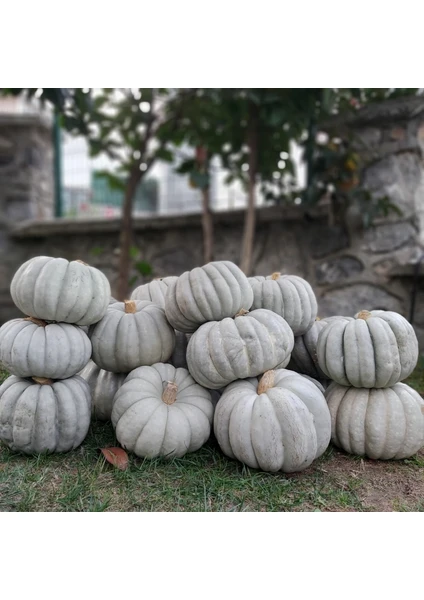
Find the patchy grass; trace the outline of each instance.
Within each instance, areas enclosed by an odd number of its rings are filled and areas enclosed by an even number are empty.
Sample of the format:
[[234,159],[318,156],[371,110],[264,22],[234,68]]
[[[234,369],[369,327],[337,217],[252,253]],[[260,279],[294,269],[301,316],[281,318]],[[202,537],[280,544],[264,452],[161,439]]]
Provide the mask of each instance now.
[[403,382],[409,385],[415,389],[424,397],[424,355],[420,355],[416,369],[414,371],[409,378]]
[[[250,511],[424,511],[424,452],[404,461],[375,461],[350,456],[330,446],[324,455],[303,473],[290,475],[265,473],[253,470],[223,456],[213,438],[203,449],[182,459],[144,461],[131,455],[129,470],[119,471],[107,463],[99,452],[99,448],[117,445],[111,424],[93,423],[88,436],[81,447],[68,454],[33,457],[22,456],[0,446],[0,511]],[[424,359],[407,383],[422,393],[424,389]],[[0,381],[6,376],[0,370]]]

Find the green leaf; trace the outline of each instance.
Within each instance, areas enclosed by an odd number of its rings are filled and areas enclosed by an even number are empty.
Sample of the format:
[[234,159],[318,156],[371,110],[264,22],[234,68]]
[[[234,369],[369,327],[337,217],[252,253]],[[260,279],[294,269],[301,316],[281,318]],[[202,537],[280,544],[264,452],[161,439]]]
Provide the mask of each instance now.
[[91,254],[95,256],[99,256],[104,252],[104,248],[100,246],[98,246],[91,249]]
[[110,172],[105,170],[95,171],[96,177],[98,177],[106,179],[109,187],[111,190],[124,191],[126,186],[125,185],[125,181],[121,178]]
[[156,150],[156,158],[167,162],[172,162],[174,157],[173,153],[171,151],[164,148],[163,148]]
[[135,246],[131,246],[129,250],[129,254],[131,259],[134,260],[138,258],[139,254],[139,249]]
[[134,268],[142,275],[147,276],[152,274],[153,270],[150,264],[145,261],[140,261],[136,263],[135,262]]

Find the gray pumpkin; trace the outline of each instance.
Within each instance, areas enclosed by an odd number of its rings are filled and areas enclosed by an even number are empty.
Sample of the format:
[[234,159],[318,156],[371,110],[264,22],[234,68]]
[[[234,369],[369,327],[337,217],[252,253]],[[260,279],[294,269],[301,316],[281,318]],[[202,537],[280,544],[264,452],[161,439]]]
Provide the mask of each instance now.
[[207,323],[201,326],[191,337],[187,349],[187,361],[190,373],[199,384],[209,389],[219,389],[238,379],[253,377],[275,367],[288,359],[294,343],[294,339],[292,331],[284,319],[271,311],[263,309],[259,309],[249,313],[237,315],[234,319],[226,318],[221,321]]
[[88,383],[76,375],[61,381],[54,381],[47,379],[30,380],[11,376],[0,386],[0,440],[11,449],[30,454],[65,452],[75,449],[85,438],[89,429],[91,409],[91,395]]
[[80,327],[65,323],[49,324],[44,321],[32,318],[16,319],[6,322],[0,329],[0,360],[4,366],[11,374],[21,377],[42,377],[56,379],[65,379],[78,373],[90,360],[92,348],[89,338]]
[[241,309],[248,310],[253,302],[253,292],[246,276],[235,264],[229,261],[216,261],[184,273],[169,285],[165,300],[165,311],[168,320],[175,329],[188,333],[193,332],[201,325],[209,321],[218,321],[228,317],[234,317]]
[[115,373],[101,369],[92,360],[77,374],[89,383],[92,396],[92,417],[97,420],[102,421],[110,421],[113,406],[114,396],[123,383],[128,374],[124,373]]
[[406,384],[398,383],[391,387],[380,389],[371,389],[346,387],[333,382],[327,389],[325,393],[331,416],[332,430],[332,443],[351,454],[366,456],[373,459],[403,459],[412,456],[424,446],[424,401],[418,393]]
[[259,381],[255,378],[234,382],[225,389],[215,409],[214,424],[215,435],[224,454],[249,466],[271,472],[282,471],[287,473],[300,471],[306,468],[325,451],[329,444],[331,432],[330,414],[324,396],[315,384],[304,377],[288,370],[282,369],[266,372]]
[[171,283],[176,281],[179,277],[175,276],[170,276],[164,278],[156,279],[148,283],[138,286],[132,293],[130,298],[133,300],[143,300],[152,302],[165,309],[165,296],[168,288]]
[[117,373],[126,373],[140,366],[153,364],[157,362],[165,362],[171,357],[175,343],[175,335],[174,331],[167,321],[163,309],[151,302],[130,300],[109,305],[106,315],[93,328],[90,333],[93,350],[92,359],[100,368]]
[[15,304],[24,314],[44,320],[70,323],[80,325],[90,325],[100,320],[106,312],[110,296],[110,285],[104,274],[99,270],[80,261],[68,261],[63,258],[55,258],[43,256],[39,256],[29,260],[22,265],[15,274],[11,283],[11,295]]
[[196,451],[207,441],[210,435],[214,409],[209,392],[197,384],[186,369],[181,368],[177,369],[168,364],[159,363],[151,366],[140,367],[131,372],[115,396],[112,414],[112,422],[118,441],[123,447],[141,457],[154,458],[160,456],[168,458],[183,456],[187,453]]
[[396,312],[377,310],[375,311],[362,311],[356,315],[354,319],[346,320],[337,319],[327,324],[318,336],[317,353],[319,367],[327,377],[342,385],[360,388],[379,388],[390,387],[409,376],[416,366],[419,352],[417,338],[413,328],[404,317]]
[[292,329],[295,336],[303,335],[311,328],[316,318],[318,309],[316,298],[311,286],[308,282],[300,277],[292,275],[282,275],[279,273],[275,273],[268,277],[258,276],[249,278],[249,282],[252,287],[254,294],[254,298],[252,309],[264,308],[272,311],[283,317],[288,323]]

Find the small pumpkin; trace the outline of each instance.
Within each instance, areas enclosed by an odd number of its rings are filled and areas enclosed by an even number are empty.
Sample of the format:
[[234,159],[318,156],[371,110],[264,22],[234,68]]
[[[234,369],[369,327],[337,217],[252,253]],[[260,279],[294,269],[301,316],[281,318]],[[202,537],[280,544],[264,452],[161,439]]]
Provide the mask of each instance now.
[[114,396],[123,383],[128,374],[124,373],[115,373],[101,369],[91,360],[78,374],[89,384],[91,390],[92,400],[92,417],[97,420],[102,421],[110,421],[112,411]]
[[169,284],[165,299],[165,311],[168,320],[175,329],[188,333],[193,332],[201,325],[209,321],[218,321],[228,317],[233,317],[242,309],[248,310],[253,302],[253,292],[246,276],[235,264],[229,261],[216,261],[184,273],[174,281]]
[[277,272],[268,277],[258,276],[249,278],[249,282],[252,287],[254,294],[254,298],[252,309],[264,308],[272,311],[283,317],[288,323],[292,329],[295,336],[303,335],[311,328],[316,318],[318,309],[316,298],[312,288],[308,282],[300,277],[292,275],[282,275]]
[[109,305],[106,315],[95,325],[90,333],[93,350],[92,359],[100,368],[117,373],[127,373],[139,366],[150,365],[160,361],[166,361],[171,357],[175,343],[175,335],[174,331],[167,321],[163,309],[149,301],[140,301],[128,300]]
[[209,392],[197,384],[186,369],[180,368],[176,369],[170,364],[159,363],[154,365],[139,367],[131,372],[115,396],[112,414],[112,422],[119,443],[126,449],[141,457],[153,458],[161,456],[166,457],[183,457],[186,453],[198,450],[209,438],[213,416],[213,406]]
[[356,315],[354,319],[336,319],[327,324],[319,334],[317,346],[317,355],[319,367],[327,377],[342,385],[360,388],[379,388],[390,387],[409,376],[415,368],[418,358],[418,341],[414,330],[407,320],[399,314],[391,311],[374,310],[376,311],[362,311]]
[[86,334],[80,327],[65,323],[49,324],[44,321],[31,317],[23,319],[14,319],[5,323],[0,329],[0,360],[4,366],[11,374],[21,377],[43,377],[55,379],[65,379],[78,373],[90,360],[92,348],[90,340]]
[[243,311],[233,319],[227,318],[217,322],[210,322],[203,325],[194,333],[190,339],[187,350],[187,362],[190,373],[199,384],[209,389],[219,389],[238,379],[243,379],[256,376],[288,360],[293,347],[294,341],[292,330],[284,319],[271,311],[263,309],[259,309],[251,312]]
[[165,309],[165,296],[168,288],[171,282],[175,282],[178,278],[177,276],[170,276],[168,277],[156,279],[148,283],[138,286],[132,293],[130,299],[135,300],[143,300],[152,302]]
[[288,473],[300,471],[306,468],[325,451],[329,444],[331,432],[330,414],[324,396],[315,384],[300,375],[288,370],[282,369],[267,371],[259,381],[255,378],[234,382],[225,389],[215,409],[214,424],[215,435],[224,454],[251,467],[271,472],[282,471]]
[[292,351],[290,362],[288,368],[301,374],[308,375],[315,379],[326,379],[326,374],[320,368],[318,364],[317,349],[318,336],[322,329],[333,319],[343,319],[343,317],[334,317],[329,320],[317,318],[311,328],[303,335],[295,337],[294,347]]
[[338,447],[351,454],[366,456],[372,459],[404,459],[413,455],[424,446],[424,401],[418,393],[406,384],[401,383],[382,389],[374,388],[370,389],[362,388],[346,387],[333,382],[327,389],[325,393],[331,416],[332,430],[332,442]]
[[23,379],[12,375],[0,387],[0,440],[11,449],[30,454],[66,452],[74,449],[82,443],[86,436],[89,428],[91,408],[91,396],[89,384],[77,375],[60,381],[54,381],[44,378]]
[[109,282],[103,273],[97,269],[77,260],[70,262],[63,258],[55,258],[44,256],[38,256],[27,261],[18,270],[13,277],[10,290],[12,298],[15,304],[24,314],[48,321],[53,321],[69,323],[80,325],[89,325],[97,322],[103,317],[107,309],[111,292]]

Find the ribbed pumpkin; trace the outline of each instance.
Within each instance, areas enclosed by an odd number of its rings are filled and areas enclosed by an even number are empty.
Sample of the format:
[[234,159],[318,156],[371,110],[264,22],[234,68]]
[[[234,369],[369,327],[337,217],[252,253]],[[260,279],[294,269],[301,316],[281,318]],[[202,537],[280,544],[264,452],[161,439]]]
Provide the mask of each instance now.
[[233,319],[227,317],[221,321],[207,323],[201,326],[191,337],[187,349],[187,362],[190,373],[199,384],[209,389],[219,389],[238,379],[243,379],[256,376],[275,367],[288,359],[294,343],[294,339],[292,331],[284,319],[271,311],[263,309],[259,309],[251,312],[243,311]]
[[90,360],[92,348],[90,340],[86,334],[80,327],[65,323],[49,324],[44,321],[30,317],[25,319],[16,319],[6,322],[0,329],[0,360],[8,371],[12,374],[21,377],[43,377],[55,379],[65,379],[78,373]]
[[89,429],[91,408],[91,395],[89,385],[79,375],[60,381],[54,381],[42,378],[26,379],[10,376],[0,387],[0,440],[10,448],[28,454],[67,452],[79,446],[85,438]]
[[132,300],[143,300],[152,302],[165,309],[165,296],[170,283],[174,282],[179,278],[175,276],[170,276],[164,278],[156,279],[148,283],[139,286],[132,292],[131,297]]
[[249,278],[249,282],[252,287],[254,294],[254,298],[252,310],[262,308],[270,310],[283,317],[288,323],[292,329],[295,336],[303,335],[311,328],[317,315],[318,308],[316,298],[311,286],[307,281],[300,277],[292,275],[282,275],[279,273],[275,273],[268,277],[258,276]]
[[103,272],[80,261],[68,261],[63,258],[56,258],[40,256],[31,259],[24,263],[15,274],[11,283],[11,295],[15,304],[24,314],[44,320],[70,323],[80,325],[89,325],[97,322],[103,317],[107,309],[111,292],[109,283]]
[[182,332],[192,333],[201,325],[209,321],[218,321],[228,317],[233,317],[242,309],[248,310],[253,302],[253,292],[246,276],[235,264],[229,261],[216,261],[184,273],[169,285],[165,300],[165,309],[168,320],[174,328]]
[[92,359],[100,368],[117,373],[129,372],[139,366],[150,365],[160,361],[167,361],[172,354],[175,343],[175,335],[174,331],[167,321],[163,309],[149,301],[140,301],[129,300],[109,305],[106,315],[102,319],[93,329],[90,333],[93,350]]
[[222,451],[231,458],[235,458],[250,467],[272,472],[281,471],[289,473],[303,470],[325,451],[330,441],[331,430],[330,415],[324,396],[314,383],[294,372],[282,369],[265,373],[259,381],[255,378],[234,382],[225,389],[215,410],[214,423],[214,432]]
[[391,387],[382,389],[372,389],[345,387],[333,382],[327,389],[325,393],[331,415],[332,427],[332,443],[349,453],[368,457],[374,459],[403,459],[413,455],[424,446],[424,401],[418,393],[406,384],[398,383]]
[[368,388],[381,388],[390,387],[409,376],[416,366],[418,357],[418,342],[415,332],[406,319],[397,313],[389,311],[377,310],[373,311],[362,311],[351,320],[334,320],[326,325],[319,335],[317,347],[317,354],[319,366],[326,376],[341,385]]
[[209,392],[195,383],[186,369],[175,369],[172,365],[160,363],[149,367],[140,367],[131,372],[115,396],[112,414],[112,421],[118,441],[123,447],[141,457],[153,458],[161,456],[166,457],[181,457],[200,448],[209,439],[213,415],[213,406]]
[[112,411],[114,396],[123,383],[128,374],[124,373],[115,373],[101,369],[91,360],[78,374],[89,384],[92,396],[92,417],[97,420],[102,421],[110,421]]
[[[329,320],[317,318],[311,328],[303,335],[295,337],[294,347],[291,354],[290,362],[288,368],[301,374],[304,374],[316,379],[327,379],[326,375],[320,368],[318,364],[317,351],[317,344],[319,334],[326,324],[332,320],[339,319],[344,319],[344,317],[333,317]],[[353,319],[345,319],[346,321]]]

